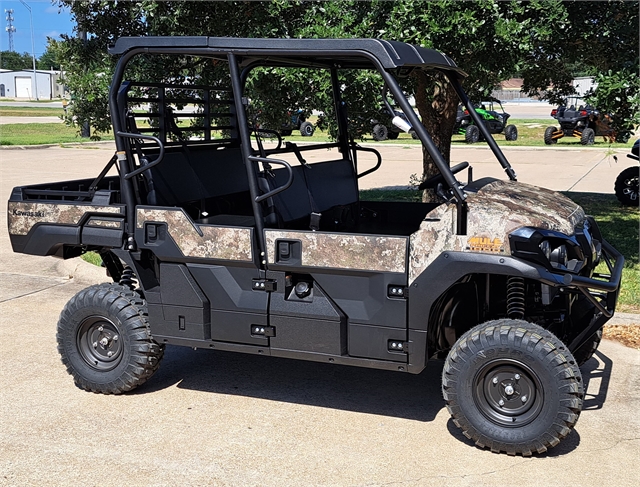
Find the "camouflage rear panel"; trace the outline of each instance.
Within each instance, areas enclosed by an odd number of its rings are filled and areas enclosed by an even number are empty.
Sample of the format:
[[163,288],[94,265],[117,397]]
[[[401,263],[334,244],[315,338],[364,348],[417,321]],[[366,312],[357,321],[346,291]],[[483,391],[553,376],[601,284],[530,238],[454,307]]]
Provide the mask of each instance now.
[[408,237],[381,237],[377,236],[303,231],[289,231],[265,230],[265,236],[268,261],[272,263],[276,262],[275,257],[276,241],[280,239],[287,240],[300,240],[302,244],[301,266],[376,271],[402,273],[406,272],[407,249]]
[[8,202],[8,230],[11,235],[27,235],[33,226],[39,223],[50,223],[57,224],[78,225],[86,213],[98,213],[121,214],[124,212],[124,208],[119,206],[95,206],[76,203],[71,204],[67,203],[49,202]]
[[252,241],[252,228],[225,227],[208,225],[196,225],[182,209],[166,210],[143,208],[138,207],[137,212],[137,218],[136,223],[138,228],[143,229],[145,222],[158,222],[167,224],[167,231],[185,257],[189,257],[253,262]]
[[442,252],[451,251],[486,252],[511,255],[508,238],[509,234],[518,228],[526,226],[552,230],[572,236],[576,225],[586,219],[582,207],[560,194],[546,189],[511,181],[495,181],[481,189],[476,193],[468,193],[467,199],[469,207],[467,229],[467,235],[461,236],[455,234],[456,226],[456,205],[443,205],[430,212],[422,223],[419,230],[410,236],[409,283],[413,282]]

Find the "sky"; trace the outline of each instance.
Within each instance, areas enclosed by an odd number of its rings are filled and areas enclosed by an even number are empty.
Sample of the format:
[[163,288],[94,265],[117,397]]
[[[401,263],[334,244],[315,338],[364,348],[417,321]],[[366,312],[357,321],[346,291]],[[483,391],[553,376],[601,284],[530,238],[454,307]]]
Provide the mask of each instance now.
[[[35,54],[36,58],[42,55],[46,48],[47,42],[47,37],[57,38],[60,34],[73,34],[74,24],[68,9],[60,10],[56,3],[49,0],[24,0],[32,8]],[[0,31],[0,51],[9,50],[9,37],[6,29],[7,25],[5,9],[13,9],[13,16],[14,20],[12,23],[16,30],[13,34],[14,50],[21,54],[25,52],[31,55],[31,31],[29,11],[19,0],[0,0],[0,12],[2,16],[2,25]]]

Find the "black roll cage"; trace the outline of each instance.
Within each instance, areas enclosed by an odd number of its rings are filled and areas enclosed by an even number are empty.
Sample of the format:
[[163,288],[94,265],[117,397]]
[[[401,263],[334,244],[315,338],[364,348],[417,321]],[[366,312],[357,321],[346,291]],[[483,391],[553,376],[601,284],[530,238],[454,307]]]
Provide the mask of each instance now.
[[[109,95],[109,105],[115,137],[116,152],[121,178],[121,190],[123,202],[126,207],[126,233],[128,250],[136,250],[134,237],[136,193],[132,176],[146,170],[150,165],[135,169],[132,163],[132,153],[129,141],[133,138],[140,138],[139,134],[126,133],[125,111],[120,109],[124,99],[121,87],[126,66],[133,57],[143,54],[201,56],[228,62],[243,159],[246,167],[253,210],[256,220],[256,231],[260,252],[265,252],[261,204],[261,197],[255,172],[255,160],[251,146],[249,126],[243,104],[244,85],[249,72],[257,66],[316,68],[330,69],[332,81],[334,103],[339,126],[339,138],[337,143],[326,145],[338,148],[347,158],[351,148],[346,131],[346,120],[340,120],[340,90],[337,69],[353,67],[347,64],[343,66],[341,60],[364,59],[367,63],[354,65],[355,69],[374,69],[380,73],[386,85],[439,170],[444,180],[451,189],[457,208],[457,234],[466,234],[467,216],[466,194],[456,180],[448,164],[415,113],[389,68],[369,50],[363,49],[307,50],[303,52],[295,49],[254,49],[227,47],[213,47],[197,43],[198,47],[186,47],[178,41],[169,46],[158,42],[158,38],[153,38],[148,47],[134,47],[125,49],[115,68]],[[516,175],[506,158],[476,112],[461,85],[460,80],[464,75],[449,59],[439,53],[396,42],[392,46],[405,48],[410,47],[417,53],[440,54],[449,64],[423,64],[421,68],[440,70],[446,75],[503,168],[511,180],[516,180]],[[153,165],[161,163],[161,154],[153,161]],[[112,53],[121,54],[117,49],[109,49]],[[325,60],[311,62],[308,58]],[[328,43],[319,40],[323,47]],[[243,67],[243,59],[249,60]],[[252,43],[261,40],[251,39]],[[355,40],[361,44],[364,40]],[[416,69],[415,65],[407,69]],[[172,40],[181,38],[166,38]]]

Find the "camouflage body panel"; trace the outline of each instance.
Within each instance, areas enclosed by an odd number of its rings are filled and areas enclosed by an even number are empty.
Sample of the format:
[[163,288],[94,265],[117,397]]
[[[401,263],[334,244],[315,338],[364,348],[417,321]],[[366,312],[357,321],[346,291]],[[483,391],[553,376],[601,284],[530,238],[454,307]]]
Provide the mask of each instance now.
[[111,228],[119,229],[123,228],[124,220],[108,220],[96,218],[90,218],[85,225],[90,227]]
[[143,208],[137,207],[136,224],[138,228],[143,229],[145,222],[159,222],[167,224],[167,231],[182,253],[187,257],[228,260],[253,262],[252,241],[252,228],[225,227],[209,225],[196,225],[182,209],[166,210]]
[[410,236],[409,282],[412,283],[443,251],[460,251],[502,253],[510,255],[511,251],[508,238],[509,234],[518,228],[526,226],[557,231],[569,235],[573,235],[575,226],[586,218],[581,207],[561,194],[545,189],[517,182],[496,180],[480,189],[477,193],[468,193],[468,212],[467,235],[462,236],[456,235],[456,205],[443,205],[435,209],[426,216],[418,231]]
[[71,204],[67,203],[47,202],[8,202],[8,227],[10,235],[27,235],[33,226],[39,223],[47,223],[77,225],[82,219],[86,213],[99,213],[124,214],[124,208],[119,206],[98,206],[86,205],[75,203]]
[[291,231],[265,230],[265,236],[268,262],[275,263],[276,240],[301,240],[301,266],[377,271],[385,272],[406,273],[407,248],[408,238],[404,237],[389,237],[303,231]]

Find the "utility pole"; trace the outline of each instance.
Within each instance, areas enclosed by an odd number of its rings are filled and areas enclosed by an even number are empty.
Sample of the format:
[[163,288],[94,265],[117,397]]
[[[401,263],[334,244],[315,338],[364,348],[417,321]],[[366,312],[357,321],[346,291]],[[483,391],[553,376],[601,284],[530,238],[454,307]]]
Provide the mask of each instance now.
[[37,79],[36,67],[35,54],[34,31],[33,25],[32,10],[30,6],[23,0],[19,1],[28,9],[30,17],[31,34],[32,52],[33,71],[34,79],[33,78],[34,84],[34,92],[36,101],[39,100],[38,92]]
[[8,42],[9,51],[14,52],[14,45],[13,34],[16,30],[15,26],[11,23],[14,21],[13,15],[14,11],[13,9],[5,9],[7,25],[6,29],[4,29],[8,32],[9,44]]

